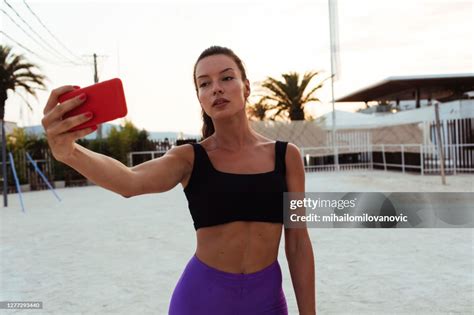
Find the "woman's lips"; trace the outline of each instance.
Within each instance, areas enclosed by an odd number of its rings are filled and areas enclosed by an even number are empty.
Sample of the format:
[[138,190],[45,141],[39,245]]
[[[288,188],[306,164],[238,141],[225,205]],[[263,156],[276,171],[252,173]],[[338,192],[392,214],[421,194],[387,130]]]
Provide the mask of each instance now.
[[213,106],[218,105],[225,102],[229,102],[229,100],[225,98],[221,97],[216,99],[213,101]]
[[225,107],[224,106],[229,103],[229,101],[225,101],[221,102],[217,104],[213,105],[213,107],[219,107],[217,108],[221,107]]

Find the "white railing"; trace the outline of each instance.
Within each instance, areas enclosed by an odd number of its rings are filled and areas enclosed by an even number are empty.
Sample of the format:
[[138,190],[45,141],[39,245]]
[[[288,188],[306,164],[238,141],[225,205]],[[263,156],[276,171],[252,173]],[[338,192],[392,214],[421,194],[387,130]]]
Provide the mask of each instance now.
[[[337,146],[336,150],[339,152],[339,167],[336,167],[332,161],[333,157],[332,153],[333,147],[306,147],[300,148],[301,156],[305,164],[305,172],[333,171],[345,171],[380,168],[386,171],[395,168],[400,170],[404,173],[407,171],[416,171],[422,175],[427,174],[440,173],[440,160],[438,151],[436,145],[406,144],[379,144],[377,145],[364,145],[356,146],[352,145],[342,146]],[[455,174],[459,172],[474,172],[474,144],[451,144],[443,146],[443,151],[445,162],[445,172]],[[134,156],[143,156],[142,162],[160,157],[166,153],[165,149],[160,151],[152,151],[130,152],[128,155],[128,165],[132,166],[140,163],[134,163]],[[352,155],[357,161],[345,161],[343,155]],[[407,157],[410,153],[410,160],[417,163],[408,163]],[[391,161],[398,155],[399,163]],[[380,159],[374,160],[374,154],[380,155]],[[317,160],[317,163],[311,163],[312,160]]]
[[[390,168],[398,168],[403,172],[416,170],[422,175],[440,172],[441,161],[436,145],[406,144],[378,144],[380,145],[348,146],[336,146],[336,152],[339,152],[339,167],[336,167],[333,162],[333,147],[305,147],[300,149],[302,158],[305,163],[305,169],[307,172],[348,170],[373,169],[379,167],[386,171]],[[474,144],[452,144],[443,146],[445,172],[454,174],[461,172],[474,172]],[[357,156],[357,161],[353,162],[345,162],[343,156],[346,155]],[[416,160],[415,164],[412,163],[408,164],[406,160],[409,153],[412,160]],[[382,156],[376,162],[374,159],[374,153]],[[394,156],[400,155],[396,158],[401,162],[393,162]],[[316,160],[320,162],[311,164],[311,160]],[[325,164],[325,160],[330,160],[326,163]]]

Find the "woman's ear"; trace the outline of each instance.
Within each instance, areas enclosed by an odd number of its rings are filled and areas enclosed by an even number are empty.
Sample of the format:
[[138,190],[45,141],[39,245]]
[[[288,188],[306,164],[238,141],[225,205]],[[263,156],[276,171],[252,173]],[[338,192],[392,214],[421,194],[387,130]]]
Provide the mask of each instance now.
[[244,83],[245,85],[245,89],[244,94],[246,100],[249,96],[251,92],[249,80],[247,78]]

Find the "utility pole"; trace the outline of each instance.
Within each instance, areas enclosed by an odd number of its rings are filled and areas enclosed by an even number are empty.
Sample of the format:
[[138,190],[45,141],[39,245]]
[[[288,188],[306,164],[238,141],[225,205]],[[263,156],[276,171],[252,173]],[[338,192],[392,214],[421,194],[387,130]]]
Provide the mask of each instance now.
[[440,170],[442,182],[443,185],[446,185],[445,173],[445,169],[444,166],[445,162],[443,150],[443,145],[440,128],[439,107],[439,106],[438,102],[435,102],[435,118],[436,130],[437,148],[440,164]]
[[334,87],[334,82],[339,76],[340,69],[339,68],[339,48],[338,31],[337,8],[337,0],[328,0],[329,16],[330,45],[331,69],[331,92],[332,114],[332,142],[334,161],[335,171],[339,171],[340,168],[339,163],[339,158],[337,137],[336,114],[335,110]]
[[[98,57],[108,57],[104,55],[98,55],[95,53],[92,54],[93,59],[94,73],[94,84],[98,83],[99,81],[98,68],[97,61]],[[96,139],[101,140],[103,135],[102,134],[102,124],[100,124],[97,126],[96,135]],[[86,57],[91,57],[91,55],[83,55]]]

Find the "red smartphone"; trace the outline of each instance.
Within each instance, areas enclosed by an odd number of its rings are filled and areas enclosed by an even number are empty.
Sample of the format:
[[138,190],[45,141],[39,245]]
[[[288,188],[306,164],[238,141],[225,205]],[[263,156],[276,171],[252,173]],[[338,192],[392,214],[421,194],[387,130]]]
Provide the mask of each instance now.
[[121,118],[127,115],[127,107],[122,82],[118,77],[110,80],[105,81],[86,87],[78,89],[62,94],[58,99],[60,103],[84,93],[85,93],[87,97],[85,102],[77,107],[64,114],[62,118],[63,119],[87,112],[93,112],[93,118],[84,123],[70,129],[69,131],[74,131],[84,129],[90,127],[94,127],[99,124],[119,118]]

